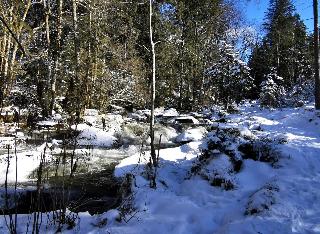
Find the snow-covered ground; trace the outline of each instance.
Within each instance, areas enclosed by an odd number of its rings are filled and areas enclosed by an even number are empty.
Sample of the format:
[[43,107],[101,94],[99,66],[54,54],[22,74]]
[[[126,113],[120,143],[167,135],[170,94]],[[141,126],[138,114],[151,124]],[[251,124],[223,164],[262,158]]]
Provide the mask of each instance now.
[[[149,188],[149,184],[138,170],[144,170],[144,166],[136,167],[132,166],[138,162],[139,154],[125,159],[117,166],[116,175],[120,176],[129,171],[136,173],[136,181],[134,205],[137,212],[131,220],[127,223],[112,222],[101,229],[92,232],[99,232],[104,229],[112,233],[316,233],[320,232],[320,166],[320,118],[316,116],[313,110],[310,106],[294,109],[270,110],[260,110],[256,105],[252,107],[248,104],[241,108],[241,113],[227,116],[228,123],[220,124],[224,127],[238,127],[243,135],[250,133],[259,137],[269,137],[273,139],[286,139],[286,143],[277,145],[277,149],[281,151],[281,157],[276,166],[250,159],[245,160],[239,173],[233,174],[236,185],[234,189],[228,190],[212,186],[207,181],[198,176],[190,176],[190,170],[203,145],[201,141],[193,142],[175,149],[160,150],[160,168],[158,172],[158,186],[156,190]],[[245,212],[252,206],[258,209],[260,205],[269,207],[259,213],[249,214]],[[223,158],[217,158],[212,164],[220,168],[225,168],[228,164]],[[249,130],[258,125],[261,131]]]
[[[225,116],[226,123],[213,124],[212,129],[207,138],[200,139],[199,131],[195,131],[194,141],[179,147],[160,150],[160,159],[157,177],[157,189],[149,188],[149,182],[146,178],[146,164],[149,160],[148,151],[144,154],[137,153],[127,158],[123,159],[116,169],[115,175],[121,177],[128,173],[134,174],[133,195],[132,205],[133,211],[119,221],[119,211],[112,210],[100,215],[91,216],[87,213],[80,213],[77,225],[73,230],[64,230],[63,233],[119,233],[123,234],[164,233],[197,233],[201,234],[214,233],[320,233],[320,119],[315,113],[311,105],[293,109],[271,110],[261,110],[257,105],[245,104],[240,109],[240,113]],[[271,156],[276,156],[279,160],[272,162],[263,162],[263,153],[259,154],[257,161],[249,158],[243,160],[240,170],[236,170],[230,157],[224,153],[228,150],[235,150],[242,141],[249,142],[263,139],[267,139],[269,145],[274,146],[270,152]],[[217,135],[217,129],[233,129],[231,134],[235,135],[232,144],[225,146],[225,152],[221,149],[211,149],[210,143],[223,139]],[[23,214],[19,218],[19,231],[25,233],[28,216]],[[42,232],[53,233],[57,230],[46,221],[44,216]],[[0,218],[0,232],[6,233],[5,219]],[[188,138],[194,131],[188,131]],[[215,180],[220,176],[224,181]]]

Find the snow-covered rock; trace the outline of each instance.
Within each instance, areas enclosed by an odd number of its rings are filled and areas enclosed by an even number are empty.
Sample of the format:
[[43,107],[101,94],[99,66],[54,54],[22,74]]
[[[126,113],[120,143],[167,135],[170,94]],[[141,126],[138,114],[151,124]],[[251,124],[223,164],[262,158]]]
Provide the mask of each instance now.
[[172,108],[165,110],[163,113],[163,117],[174,117],[179,116],[179,114],[177,110],[173,108]]
[[110,147],[114,144],[117,139],[117,138],[112,135],[114,134],[110,132],[106,132],[100,129],[92,127],[88,127],[88,128],[82,130],[80,134],[78,135],[77,140],[77,144],[80,145],[90,145],[102,147]]
[[62,120],[62,118],[61,114],[55,113],[57,114],[54,114],[52,118],[56,121],[58,121]]
[[139,112],[139,113],[137,112],[135,113],[130,113],[128,114],[128,118],[129,118],[139,121],[146,121],[148,117],[143,113]]
[[58,124],[56,121],[52,120],[46,120],[42,121],[40,121],[36,124],[40,127],[53,127]]
[[99,115],[99,111],[95,109],[85,109],[84,112],[84,116],[98,116]]
[[276,203],[276,199],[277,193],[280,190],[277,186],[269,184],[265,185],[265,186],[258,190],[250,196],[246,209],[245,214],[248,215],[252,215],[261,213],[270,209],[272,205]]
[[106,128],[109,131],[114,132],[116,133],[121,132],[122,126],[122,125],[124,122],[124,120],[122,116],[118,114],[107,114],[101,117],[105,118]]
[[205,135],[207,132],[207,130],[203,127],[200,127],[196,128],[191,128],[185,131],[178,136],[177,137],[175,141],[179,143],[194,141],[198,141],[202,139]]
[[90,125],[94,126],[96,125],[98,120],[98,116],[83,116],[83,118],[84,122]]
[[121,141],[125,144],[130,144],[128,143],[135,144],[139,144],[147,139],[149,131],[149,124],[136,122],[132,121],[134,122],[129,122],[123,125],[121,134],[120,135]]
[[180,116],[176,118],[174,118],[174,122],[178,124],[199,124],[199,121],[195,118],[192,116]]
[[231,162],[229,157],[223,154],[219,154],[218,156],[211,158],[211,159],[208,164],[202,167],[199,173],[204,179],[208,180],[211,185],[221,187],[227,190],[233,189],[235,187],[235,183],[232,173],[233,175],[233,165]]
[[[174,143],[176,138],[178,135],[177,131],[173,127],[161,125],[159,124],[155,124],[155,143],[158,144],[160,140],[160,135],[161,137],[161,144],[167,144]],[[150,142],[150,136],[147,141],[148,145]]]

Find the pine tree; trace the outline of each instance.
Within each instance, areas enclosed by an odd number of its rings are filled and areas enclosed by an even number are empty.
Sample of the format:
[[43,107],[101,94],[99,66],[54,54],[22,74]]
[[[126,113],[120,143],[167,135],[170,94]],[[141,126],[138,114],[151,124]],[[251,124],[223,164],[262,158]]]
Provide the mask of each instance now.
[[183,109],[189,110],[198,108],[207,102],[209,98],[209,94],[205,87],[206,82],[205,70],[212,66],[218,58],[217,45],[218,41],[226,37],[226,32],[231,26],[232,20],[235,20],[233,9],[229,3],[219,0],[206,0],[202,1],[196,0],[174,0],[163,4],[165,16],[159,16],[161,28],[156,28],[157,34],[160,38],[161,43],[157,50],[159,56],[158,69],[161,76],[158,81],[159,87],[159,93],[166,94],[166,99],[162,99],[163,103]]
[[[284,88],[288,90],[295,86],[303,73],[306,78],[312,71],[310,67],[311,60],[310,51],[308,48],[308,40],[306,31],[306,27],[302,21],[299,15],[295,13],[295,8],[291,0],[271,0],[265,20],[264,26],[266,33],[266,35],[260,43],[255,48],[249,61],[249,65],[251,69],[251,73],[258,88],[270,72],[270,67],[274,67],[276,70],[278,75],[284,79],[283,84]],[[255,93],[259,94],[259,88]]]
[[234,47],[224,41],[219,44],[219,58],[215,64],[210,68],[206,72],[208,77],[206,87],[210,89],[210,95],[217,104],[223,104],[227,110],[228,106],[234,103],[238,103],[248,96],[248,94],[254,86],[249,67],[245,63],[239,59],[239,56],[236,52]]
[[278,75],[276,69],[277,68],[271,68],[271,72],[267,75],[265,79],[261,84],[261,91],[259,101],[260,99],[260,105],[266,107],[280,107],[283,105],[284,101],[285,91],[283,87],[283,78]]

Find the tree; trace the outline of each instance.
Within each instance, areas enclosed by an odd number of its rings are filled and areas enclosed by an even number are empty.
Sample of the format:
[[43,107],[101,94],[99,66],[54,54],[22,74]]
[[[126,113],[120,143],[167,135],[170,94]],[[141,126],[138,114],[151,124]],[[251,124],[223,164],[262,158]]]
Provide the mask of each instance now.
[[314,57],[315,77],[315,107],[318,111],[320,108],[320,81],[319,62],[320,64],[319,55],[319,38],[318,11],[318,0],[313,0],[313,4],[314,20]]
[[161,46],[156,48],[158,58],[157,67],[158,74],[162,74],[157,79],[157,93],[156,104],[174,107],[185,110],[198,109],[209,99],[209,92],[205,89],[207,77],[204,72],[216,62],[218,57],[217,48],[217,44],[228,37],[228,30],[232,27],[232,23],[238,19],[237,14],[232,4],[229,2],[218,0],[206,0],[202,1],[196,0],[184,0],[182,1],[172,0],[170,1],[160,1],[156,5],[157,13],[155,19],[157,23],[155,27],[157,41],[161,40]]
[[78,119],[83,110],[83,100],[81,101],[77,98],[81,91],[81,87],[80,70],[80,45],[81,47],[78,28],[79,24],[78,23],[78,0],[72,0],[72,10],[73,42],[73,46],[74,58],[73,56],[74,64],[74,70],[69,81],[68,94],[68,106],[69,112],[74,114],[75,111]]
[[264,26],[266,34],[260,43],[257,44],[249,60],[249,66],[251,69],[252,76],[255,80],[256,87],[258,88],[255,93],[257,95],[260,93],[259,86],[265,79],[270,72],[271,67],[275,68],[278,75],[284,79],[282,84],[286,90],[292,89],[299,81],[302,74],[305,78],[312,72],[311,67],[310,52],[308,48],[308,39],[306,31],[306,27],[302,21],[299,15],[295,13],[295,8],[291,0],[271,0],[266,16]]
[[[30,103],[40,109],[43,117],[51,115],[55,111],[66,111],[70,114],[80,114],[84,108],[106,109],[112,104],[125,105],[129,107],[150,108],[150,98],[154,72],[150,68],[154,65],[158,75],[154,106],[166,106],[179,108],[185,110],[197,109],[210,102],[211,89],[208,85],[212,77],[206,75],[206,71],[220,60],[219,43],[228,39],[233,22],[237,19],[232,5],[229,1],[217,0],[182,0],[152,1],[152,36],[154,44],[160,42],[159,46],[152,47],[150,41],[149,8],[138,0],[120,2],[116,0],[65,1],[61,0],[53,1],[45,0],[32,3],[24,21],[20,39],[24,39],[21,44],[30,55],[28,59],[22,61],[23,53],[18,49],[15,60],[15,66],[10,65],[15,41],[6,28],[4,34],[0,34],[1,64],[1,72],[6,78],[2,79],[4,86],[8,84],[4,79],[11,79],[13,86],[31,93],[15,92],[14,96],[22,95],[21,100],[25,100],[23,96],[31,96]],[[17,7],[6,0],[1,8],[4,18],[15,35],[19,35],[16,26],[20,22],[27,5],[21,3]],[[243,66],[234,65],[236,60],[230,59],[231,66],[241,68],[243,78],[248,70]],[[152,49],[158,58],[155,64],[153,61]],[[62,110],[56,101],[64,99]],[[13,12],[19,12],[21,16],[12,18]],[[10,73],[10,67],[15,67],[15,72]],[[5,95],[7,99],[11,95],[10,92]],[[3,9],[9,9],[6,13]]]
[[[4,26],[2,34],[0,38],[1,63],[0,70],[1,76],[2,78],[0,82],[0,90],[1,106],[3,103],[4,99],[7,99],[13,86],[14,86],[16,76],[19,72],[19,68],[21,63],[17,65],[17,57],[21,62],[21,58],[26,55],[26,51],[21,42],[20,41],[22,33],[27,41],[28,37],[28,28],[25,23],[31,4],[31,0],[26,1],[18,2],[17,4],[9,2],[4,2],[0,7],[0,11],[1,15],[0,20],[2,25]],[[23,54],[18,54],[18,48],[22,53]]]
[[276,68],[271,68],[271,72],[266,76],[266,78],[261,84],[260,103],[261,106],[268,107],[280,107],[283,105],[284,101],[285,91],[282,85],[283,79],[282,77],[278,76]]
[[213,66],[206,70],[206,75],[207,77],[205,85],[206,89],[209,90],[208,96],[211,98],[211,102],[213,101],[217,104],[221,104],[225,106],[226,109],[228,109],[229,105],[235,102],[238,104],[243,99],[248,97],[248,94],[254,86],[252,77],[250,75],[250,70],[243,61],[239,60],[239,55],[236,53],[234,48],[229,44],[223,41],[219,45],[219,52],[218,56],[219,58]]
[[55,45],[54,49],[52,53],[53,61],[53,66],[52,77],[50,77],[51,93],[51,100],[49,110],[50,113],[53,114],[54,104],[55,104],[56,92],[57,75],[59,68],[59,60],[61,52],[62,27],[62,18],[63,4],[63,0],[58,0],[57,6],[56,9],[56,34]]
[[[153,166],[155,169],[158,165],[157,164],[157,160],[154,141],[155,136],[154,129],[155,120],[154,115],[155,104],[156,80],[156,59],[155,48],[155,44],[153,40],[153,29],[152,25],[153,7],[153,0],[149,0],[149,28],[151,49],[152,57],[152,75],[151,96],[151,107],[150,128],[151,148],[151,157]],[[156,183],[155,179],[156,175],[155,176],[155,171],[152,180],[152,187],[156,187]]]

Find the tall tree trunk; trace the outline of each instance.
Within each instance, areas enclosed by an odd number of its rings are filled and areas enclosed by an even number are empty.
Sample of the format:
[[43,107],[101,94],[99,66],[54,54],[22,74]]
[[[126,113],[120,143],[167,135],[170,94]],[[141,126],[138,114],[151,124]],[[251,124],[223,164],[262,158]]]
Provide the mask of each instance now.
[[77,8],[78,0],[74,0],[72,1],[73,5],[73,19],[74,35],[74,53],[76,65],[75,68],[75,82],[78,82],[79,62],[79,55],[80,47],[79,49],[80,44],[79,42],[78,23]]
[[320,82],[319,63],[320,63],[319,58],[319,38],[318,11],[318,0],[313,0],[314,21],[314,57],[315,77],[315,108],[318,110],[320,110]]
[[93,16],[94,0],[90,0],[89,3],[89,23],[88,21],[89,27],[89,41],[87,51],[88,56],[87,58],[86,77],[84,81],[84,96],[85,94],[84,100],[85,98],[84,105],[84,109],[86,109],[90,104],[90,99],[92,87],[90,83],[91,83],[93,74],[93,62],[92,60],[93,40],[95,40],[92,34],[92,24]]
[[8,35],[8,39],[5,51],[4,69],[3,70],[3,77],[5,80],[6,83],[7,81],[7,79],[9,67],[9,63],[11,47],[12,42],[11,42],[13,34],[12,30],[11,32],[9,31],[10,29],[9,27],[10,23],[12,23],[12,15],[13,7],[11,7],[9,11],[9,25],[3,20],[3,23],[7,25],[7,28],[10,34]]
[[[46,53],[47,55],[47,71],[48,71],[44,89],[44,92],[47,93],[48,91],[51,87],[50,87],[52,72],[52,47],[50,37],[50,21],[49,23],[51,12],[50,5],[50,1],[48,0],[43,0],[43,3],[45,11],[45,27],[47,46],[46,50],[47,49]],[[42,114],[44,117],[48,117],[48,115],[52,113],[49,109],[50,109],[50,104],[51,102],[48,103],[47,99],[45,99],[45,101],[43,103],[42,110]]]
[[96,0],[92,0],[93,14],[92,24],[93,23],[95,24],[95,28],[93,29],[92,48],[91,47],[92,55],[91,74],[90,86],[91,88],[89,91],[88,100],[88,104],[91,108],[94,105],[92,96],[93,98],[94,89],[96,86],[97,77],[98,69],[98,46],[96,41],[95,40],[98,36],[98,30],[100,26],[99,21],[100,20],[96,20],[97,14]]
[[155,90],[156,74],[156,65],[155,44],[153,40],[152,16],[153,14],[152,4],[153,0],[149,0],[149,11],[150,9],[149,18],[149,26],[150,40],[152,56],[152,75],[151,94],[151,109],[150,128],[151,148],[151,156],[152,162],[154,167],[157,167],[157,161],[155,149],[154,140],[154,128],[155,120],[154,116],[155,100],[155,94],[156,88]]
[[20,24],[16,33],[16,38],[17,36],[18,41],[15,42],[14,47],[12,54],[11,61],[9,67],[9,86],[7,92],[8,93],[9,93],[14,83],[14,78],[15,72],[14,74],[14,69],[16,58],[16,56],[19,46],[20,37],[22,32],[23,24],[25,21],[31,5],[31,0],[28,0],[28,1],[25,8]]
[[10,34],[5,31],[4,30],[3,40],[2,38],[1,47],[1,62],[0,69],[1,75],[3,75],[4,67],[6,56],[5,57],[7,45],[9,35]]
[[277,66],[277,72],[279,72],[280,62],[280,51],[279,47],[280,43],[280,32],[277,32],[278,36],[277,34],[278,38],[276,39],[278,39],[276,45],[276,55],[277,57],[276,56]]
[[51,13],[50,8],[50,4],[49,0],[43,0],[44,8],[46,12],[45,13],[45,20],[46,34],[46,38],[48,46],[50,45],[50,31],[49,18]]
[[50,109],[51,115],[54,108],[54,106],[56,95],[56,87],[57,75],[58,71],[59,61],[61,50],[61,45],[62,25],[62,16],[63,4],[63,0],[58,0],[58,5],[57,24],[57,31],[56,46],[56,50],[54,53],[54,58],[53,60],[54,68],[51,79],[51,91]]
[[81,85],[80,86],[79,73],[79,61],[80,55],[79,57],[80,46],[78,32],[78,26],[77,7],[78,1],[76,0],[72,0],[72,5],[73,25],[73,32],[74,48],[74,52],[75,60],[74,58],[75,65],[74,76],[71,76],[69,87],[70,102],[69,105],[71,108],[70,112],[76,112],[77,118],[79,118],[82,111],[81,101],[76,98],[79,94]]

